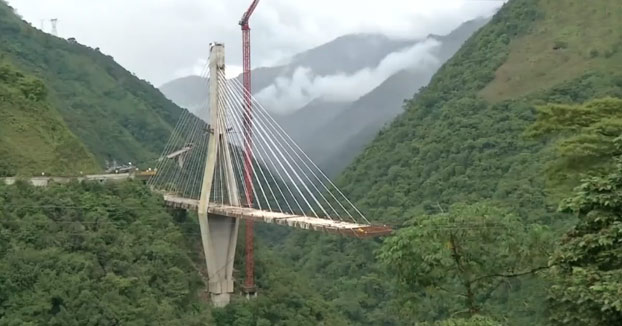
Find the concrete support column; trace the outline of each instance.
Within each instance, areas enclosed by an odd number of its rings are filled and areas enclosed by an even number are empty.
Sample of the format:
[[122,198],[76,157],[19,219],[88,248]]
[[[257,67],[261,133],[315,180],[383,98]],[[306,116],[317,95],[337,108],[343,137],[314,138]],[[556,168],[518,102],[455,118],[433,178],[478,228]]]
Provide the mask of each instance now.
[[[226,133],[227,128],[219,121],[224,120],[225,109],[219,88],[220,78],[225,69],[224,58],[224,44],[214,43],[210,49],[210,70],[209,93],[210,124],[213,128],[209,140],[207,158],[205,164],[204,174],[198,210],[198,214],[202,241],[206,261],[209,280],[209,292],[214,306],[221,307],[227,305],[234,290],[233,275],[233,266],[237,241],[239,222],[236,218],[208,214],[209,200],[217,162],[224,164],[223,168],[229,176],[234,176]],[[235,177],[230,177],[227,184],[229,200],[231,205],[239,205],[239,194]],[[219,158],[219,152],[223,157]]]

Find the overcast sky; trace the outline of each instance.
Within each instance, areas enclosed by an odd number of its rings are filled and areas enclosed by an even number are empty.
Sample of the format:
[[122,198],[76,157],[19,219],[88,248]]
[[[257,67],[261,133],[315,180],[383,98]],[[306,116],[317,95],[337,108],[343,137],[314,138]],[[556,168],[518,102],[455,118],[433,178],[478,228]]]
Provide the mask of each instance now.
[[[112,56],[122,65],[139,76],[150,81],[157,86],[174,78],[199,73],[208,53],[209,43],[213,41],[225,42],[230,76],[239,72],[241,64],[241,33],[237,22],[251,0],[7,0],[27,20],[40,29],[43,18],[45,31],[51,31],[49,18],[58,18],[58,32],[61,37],[74,37],[81,43],[94,47],[100,47],[101,51]],[[489,15],[502,5],[502,0],[309,0],[262,0],[251,20],[253,67],[271,65],[282,62],[292,55],[349,33],[382,33],[395,38],[418,38],[431,33],[444,34],[455,28],[462,22],[476,17]]]

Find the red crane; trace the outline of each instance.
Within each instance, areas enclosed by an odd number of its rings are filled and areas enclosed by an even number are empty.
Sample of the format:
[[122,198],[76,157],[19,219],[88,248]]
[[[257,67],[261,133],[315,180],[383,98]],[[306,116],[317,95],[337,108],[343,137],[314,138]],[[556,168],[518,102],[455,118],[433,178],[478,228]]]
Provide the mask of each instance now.
[[[247,206],[252,208],[253,204],[252,159],[252,114],[251,91],[251,60],[250,29],[249,22],[250,18],[258,4],[259,0],[253,0],[250,6],[239,21],[242,30],[243,44],[243,84],[245,91],[244,97],[245,107],[244,124],[245,144],[244,167],[245,197]],[[249,295],[254,295],[256,291],[254,280],[254,230],[253,221],[247,220],[245,223],[246,227],[245,232],[246,248],[246,276],[244,284],[244,291]]]

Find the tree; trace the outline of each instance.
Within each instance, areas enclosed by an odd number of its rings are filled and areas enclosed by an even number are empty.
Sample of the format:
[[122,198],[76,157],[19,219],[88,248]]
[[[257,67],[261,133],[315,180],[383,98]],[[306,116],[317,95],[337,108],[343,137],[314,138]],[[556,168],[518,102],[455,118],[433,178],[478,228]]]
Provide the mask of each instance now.
[[[0,325],[206,325],[210,319],[205,303],[197,295],[203,286],[186,246],[187,235],[182,234],[181,223],[195,223],[188,221],[174,223],[161,205],[161,198],[151,194],[149,189],[137,182],[125,182],[116,184],[76,183],[38,188],[23,182],[10,186],[0,185],[0,284]],[[195,235],[189,239],[198,240]]]
[[460,316],[471,317],[481,313],[490,313],[492,309],[488,302],[490,298],[502,292],[510,279],[534,273],[547,267],[546,256],[550,237],[547,228],[536,224],[526,225],[516,216],[486,203],[482,203],[469,206],[461,204],[452,206],[450,211],[435,215],[424,215],[413,221],[412,225],[401,230],[393,237],[386,240],[379,253],[379,257],[391,271],[396,273],[399,280],[413,294],[411,299],[420,307],[426,307],[415,313],[423,314],[427,311],[436,311],[435,315],[429,315],[425,318],[429,320],[443,319],[449,316]]
[[617,164],[617,171],[606,176],[590,178],[577,189],[575,196],[565,201],[561,206],[562,210],[575,213],[580,220],[575,227],[565,235],[557,251],[551,256],[551,262],[554,266],[550,275],[554,283],[550,290],[549,302],[551,322],[555,325],[571,326],[588,325],[595,326],[622,325],[622,172],[622,164]]
[[533,137],[556,137],[554,145],[558,155],[557,159],[553,160],[550,169],[552,176],[558,179],[567,179],[576,180],[578,175],[592,175],[604,171],[610,171],[615,165],[614,158],[622,153],[621,139],[622,131],[622,99],[612,98],[605,98],[591,101],[581,105],[561,105],[555,104],[542,106],[537,108],[538,116],[536,122],[528,129],[527,134]]
[[467,319],[461,318],[459,319],[453,318],[433,323],[434,324],[425,323],[422,325],[427,326],[501,326],[502,324],[490,318],[478,315],[476,315]]

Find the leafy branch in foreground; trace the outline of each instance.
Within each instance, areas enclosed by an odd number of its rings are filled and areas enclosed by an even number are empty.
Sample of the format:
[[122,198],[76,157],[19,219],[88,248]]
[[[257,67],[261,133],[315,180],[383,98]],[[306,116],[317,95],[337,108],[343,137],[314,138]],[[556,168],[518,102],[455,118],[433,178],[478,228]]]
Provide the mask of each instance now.
[[549,297],[550,319],[553,325],[573,326],[584,325],[601,326],[622,324],[622,172],[622,164],[617,164],[617,171],[603,177],[594,177],[587,180],[578,188],[575,196],[565,201],[561,206],[563,210],[577,214],[580,222],[562,239],[561,244],[551,258],[551,263],[557,265],[551,270],[550,277],[553,282]]
[[548,267],[547,260],[551,236],[548,228],[535,224],[525,224],[516,216],[487,203],[471,205],[454,205],[448,212],[435,215],[425,215],[417,218],[412,225],[401,230],[394,237],[387,239],[379,253],[379,257],[391,271],[395,272],[400,282],[416,295],[413,300],[433,306],[439,314],[427,317],[432,320],[461,316],[470,317],[491,311],[488,302],[492,297],[506,293],[504,289],[511,286],[510,279],[535,273]]

